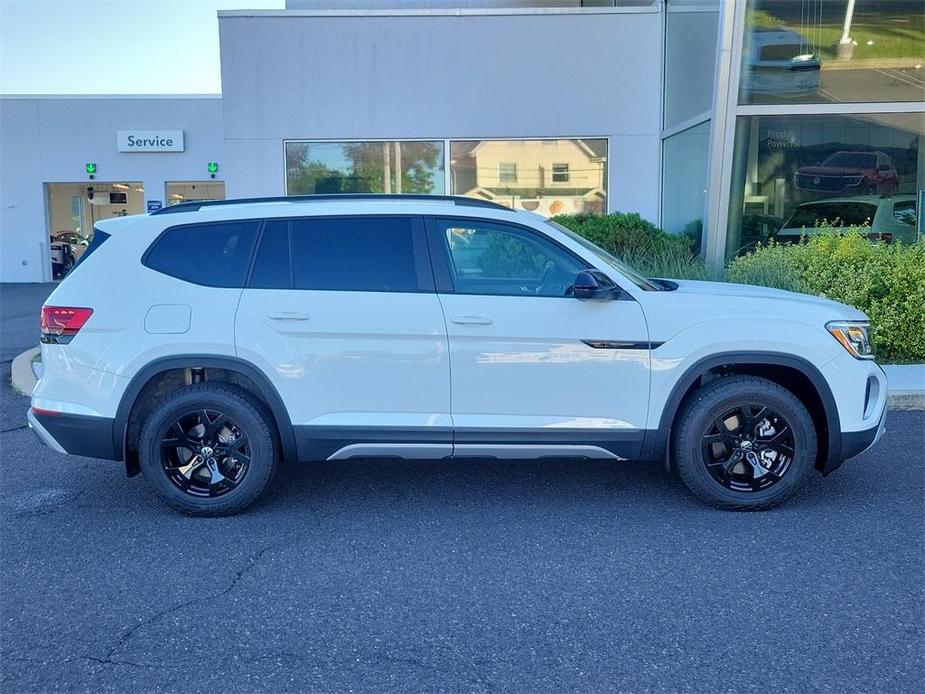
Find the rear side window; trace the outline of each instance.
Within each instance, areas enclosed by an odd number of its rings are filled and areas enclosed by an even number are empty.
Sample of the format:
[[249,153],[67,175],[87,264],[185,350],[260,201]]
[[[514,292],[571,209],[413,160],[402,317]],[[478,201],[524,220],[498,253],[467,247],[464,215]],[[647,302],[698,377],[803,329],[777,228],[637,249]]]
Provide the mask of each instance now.
[[411,218],[389,217],[338,218],[314,218],[269,222],[265,228],[255,260],[249,284],[251,288],[290,288],[310,290],[403,292],[419,291],[419,283],[415,260],[413,224]]
[[234,288],[243,286],[259,222],[245,221],[187,225],[173,228],[164,233],[148,252],[143,262],[149,268],[189,282],[205,286]]

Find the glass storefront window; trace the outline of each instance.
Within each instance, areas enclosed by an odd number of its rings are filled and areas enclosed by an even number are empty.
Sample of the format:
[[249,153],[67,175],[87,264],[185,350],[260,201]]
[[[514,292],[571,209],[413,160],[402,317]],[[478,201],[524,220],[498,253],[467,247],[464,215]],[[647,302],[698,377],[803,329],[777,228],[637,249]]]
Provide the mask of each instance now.
[[444,158],[444,141],[391,141],[317,142],[291,141],[285,143],[287,194],[392,193],[441,194],[445,193]]
[[727,257],[738,254],[773,236],[782,242],[796,240],[803,234],[817,233],[823,227],[845,228],[859,225],[875,238],[911,243],[917,241],[918,198],[925,185],[925,161],[920,147],[925,128],[922,113],[896,113],[888,114],[747,116],[737,118],[729,224],[726,247]]
[[450,185],[452,193],[494,201],[512,208],[526,210],[547,216],[570,213],[606,213],[607,162],[608,144],[606,139],[547,139],[543,140],[492,140],[454,141],[450,143]]
[[665,139],[663,146],[662,227],[670,233],[687,233],[695,237],[701,235],[706,202],[707,170],[711,123],[707,121]]
[[748,0],[742,60],[739,103],[744,104],[773,104],[839,102],[886,102],[919,101],[925,99],[925,16],[921,2],[901,0],[807,0]]
[[716,67],[720,4],[719,0],[673,0],[667,4],[665,32],[664,125],[666,129],[679,125],[712,109],[712,104]]

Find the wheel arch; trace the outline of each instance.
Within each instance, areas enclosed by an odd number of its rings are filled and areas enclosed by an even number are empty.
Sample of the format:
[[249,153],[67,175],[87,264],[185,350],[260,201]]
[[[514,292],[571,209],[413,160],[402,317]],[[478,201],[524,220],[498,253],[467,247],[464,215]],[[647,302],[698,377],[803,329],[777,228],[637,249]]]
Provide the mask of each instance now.
[[818,368],[806,359],[789,354],[770,352],[725,352],[704,357],[688,367],[672,388],[661,414],[658,429],[651,432],[644,445],[645,458],[669,462],[668,454],[674,423],[683,403],[705,382],[725,375],[738,374],[759,376],[783,386],[795,394],[809,410],[818,434],[818,451],[815,467],[824,474],[830,473],[841,464],[841,426],[836,403],[830,387]]
[[133,449],[129,436],[132,417],[140,397],[150,385],[156,383],[159,378],[171,373],[199,370],[206,374],[205,381],[210,370],[239,376],[238,380],[226,378],[216,379],[243,387],[261,400],[269,410],[277,430],[284,460],[298,460],[298,455],[294,431],[288,412],[280,395],[267,376],[254,364],[235,357],[186,354],[157,359],[147,364],[135,374],[121,397],[113,427],[113,450],[121,451],[128,476],[139,473],[137,454]]

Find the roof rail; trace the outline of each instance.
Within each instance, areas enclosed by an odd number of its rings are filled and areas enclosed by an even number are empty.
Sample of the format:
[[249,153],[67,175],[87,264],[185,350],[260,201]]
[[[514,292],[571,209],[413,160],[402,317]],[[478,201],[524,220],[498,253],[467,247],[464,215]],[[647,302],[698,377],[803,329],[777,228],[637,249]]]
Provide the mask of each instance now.
[[265,197],[196,201],[180,203],[161,208],[150,213],[156,215],[197,211],[205,207],[211,207],[227,205],[276,202],[300,202],[347,201],[353,200],[372,201],[444,201],[463,207],[478,207],[508,210],[512,209],[492,201],[461,196],[416,194],[347,194],[329,194]]

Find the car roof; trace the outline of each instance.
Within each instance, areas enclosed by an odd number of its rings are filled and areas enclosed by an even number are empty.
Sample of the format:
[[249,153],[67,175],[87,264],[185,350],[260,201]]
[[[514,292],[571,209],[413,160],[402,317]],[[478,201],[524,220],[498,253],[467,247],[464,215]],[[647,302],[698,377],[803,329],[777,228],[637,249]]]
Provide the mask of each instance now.
[[460,196],[381,194],[336,194],[217,200],[186,203],[170,206],[150,213],[145,217],[165,217],[164,222],[171,225],[201,221],[306,216],[341,216],[377,214],[401,214],[463,216],[525,221],[545,219],[529,211],[515,210],[495,202]]

